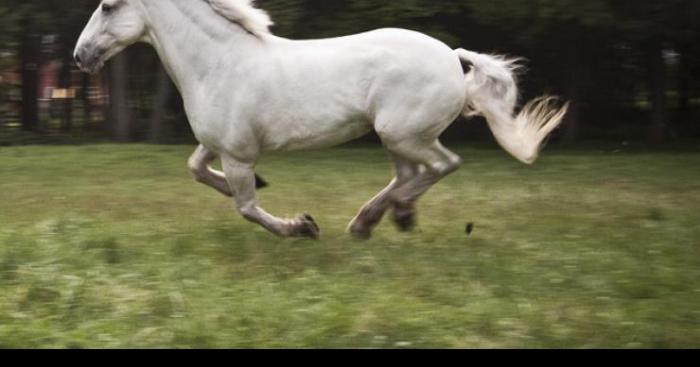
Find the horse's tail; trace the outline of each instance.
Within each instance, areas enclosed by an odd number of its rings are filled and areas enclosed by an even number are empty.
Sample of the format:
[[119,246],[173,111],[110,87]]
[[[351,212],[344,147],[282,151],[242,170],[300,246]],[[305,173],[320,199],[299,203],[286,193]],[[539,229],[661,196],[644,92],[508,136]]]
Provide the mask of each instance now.
[[519,160],[529,165],[536,161],[543,142],[548,135],[560,124],[568,109],[568,103],[559,107],[555,105],[557,98],[546,96],[538,98],[526,104],[519,114],[515,116],[514,111],[518,96],[518,89],[515,74],[519,67],[518,60],[476,53],[462,49],[456,50],[466,73],[465,81],[467,92],[467,98],[463,112],[466,117],[480,115],[486,118],[496,139],[503,148]]

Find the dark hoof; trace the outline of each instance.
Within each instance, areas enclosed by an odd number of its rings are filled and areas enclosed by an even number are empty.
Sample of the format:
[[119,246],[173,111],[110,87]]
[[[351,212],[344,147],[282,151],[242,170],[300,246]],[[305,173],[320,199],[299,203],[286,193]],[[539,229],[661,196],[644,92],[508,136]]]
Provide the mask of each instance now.
[[399,214],[395,213],[393,219],[393,220],[397,227],[400,232],[410,232],[414,230],[416,225],[415,213],[411,212],[406,212],[408,213],[403,213]]
[[362,225],[357,221],[353,221],[348,229],[348,231],[355,239],[364,241],[369,240],[372,236],[372,232],[369,226]]
[[320,229],[313,217],[305,213],[300,219],[300,223],[294,235],[296,237],[303,237],[310,238],[316,240],[320,239]]
[[255,177],[256,185],[256,189],[263,189],[268,187],[270,185],[264,179],[256,174]]
[[355,239],[357,240],[366,241],[371,239],[372,235],[371,231],[367,230],[351,230],[350,232]]

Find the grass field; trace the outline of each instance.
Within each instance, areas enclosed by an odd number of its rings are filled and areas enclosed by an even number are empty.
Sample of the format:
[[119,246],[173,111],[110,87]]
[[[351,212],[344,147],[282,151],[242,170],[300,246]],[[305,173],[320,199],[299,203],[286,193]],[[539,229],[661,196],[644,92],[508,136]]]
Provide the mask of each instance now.
[[[277,215],[313,214],[323,230],[321,241],[278,239],[238,217],[231,201],[194,182],[186,169],[186,160],[193,147],[96,145],[77,147],[0,147],[0,347],[99,348],[130,347],[317,347],[578,348],[700,347],[700,153],[618,153],[595,150],[577,152],[547,151],[537,166],[524,167],[499,150],[456,149],[465,159],[465,167],[432,190],[420,203],[419,226],[414,234],[400,234],[386,220],[369,242],[355,242],[343,232],[358,208],[389,181],[390,163],[381,149],[354,147],[314,152],[270,155],[262,161],[258,171],[273,185],[259,194],[264,207]],[[475,232],[467,238],[465,223],[475,222]]]

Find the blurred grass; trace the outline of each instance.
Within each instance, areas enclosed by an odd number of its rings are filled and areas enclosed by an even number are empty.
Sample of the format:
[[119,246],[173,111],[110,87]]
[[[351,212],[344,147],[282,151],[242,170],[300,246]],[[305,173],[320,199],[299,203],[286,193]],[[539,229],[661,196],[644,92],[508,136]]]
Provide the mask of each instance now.
[[[323,229],[321,242],[278,239],[238,217],[231,201],[192,180],[184,164],[193,147],[92,145],[77,147],[0,147],[0,347],[5,348],[310,347],[587,348],[700,347],[700,154],[690,152],[618,153],[592,150],[572,152],[549,150],[536,167],[524,167],[498,150],[456,149],[466,160],[464,168],[433,189],[420,204],[420,222],[416,234],[399,234],[386,220],[370,242],[355,242],[344,233],[345,226],[362,204],[389,182],[390,162],[379,148],[352,147],[313,152],[269,155],[262,160],[258,171],[273,185],[259,194],[264,207],[277,215],[313,214]],[[475,222],[475,233],[469,239],[463,231],[467,222]]]

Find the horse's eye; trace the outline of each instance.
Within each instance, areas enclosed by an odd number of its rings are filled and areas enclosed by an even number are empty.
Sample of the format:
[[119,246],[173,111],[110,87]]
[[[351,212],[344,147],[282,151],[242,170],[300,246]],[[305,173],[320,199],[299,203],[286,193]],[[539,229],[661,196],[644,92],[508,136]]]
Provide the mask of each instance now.
[[102,12],[106,14],[108,14],[112,12],[115,6],[104,3],[103,5],[102,3]]

